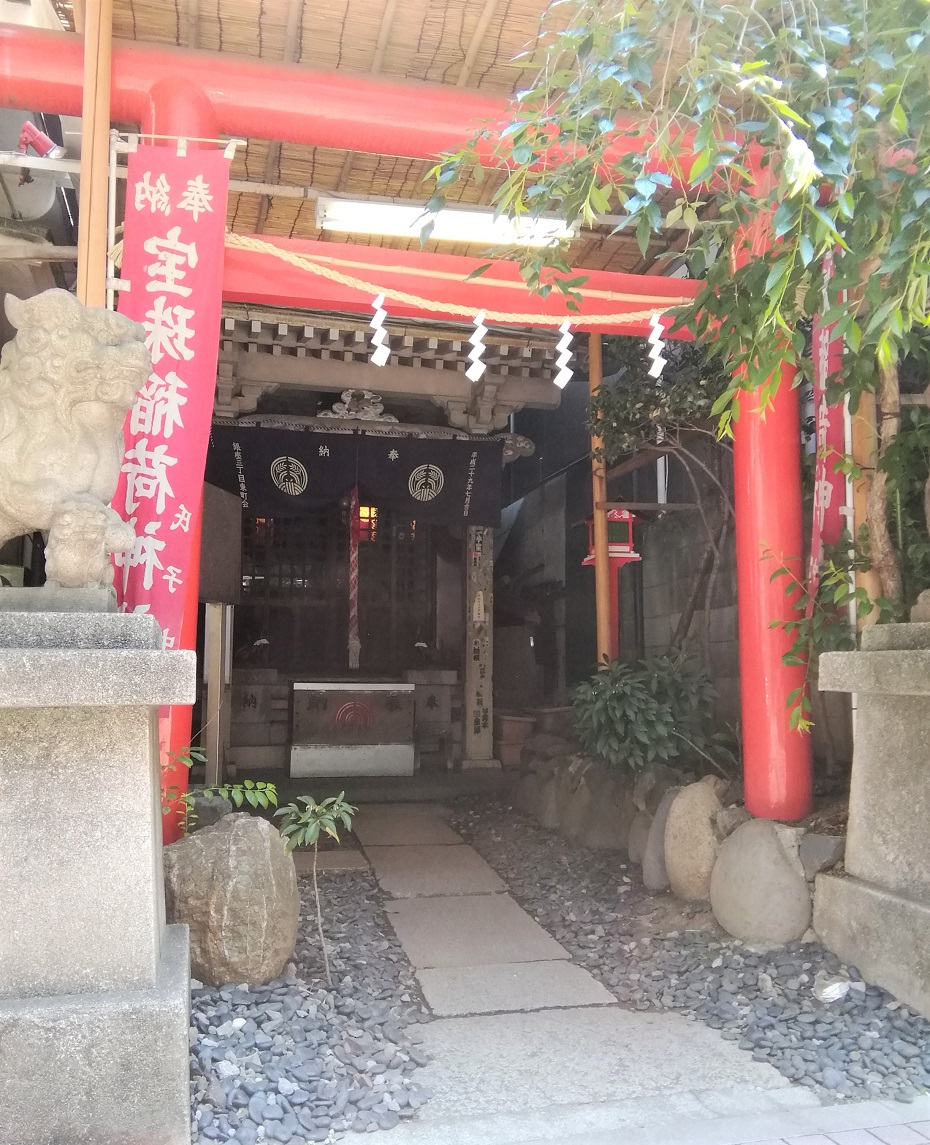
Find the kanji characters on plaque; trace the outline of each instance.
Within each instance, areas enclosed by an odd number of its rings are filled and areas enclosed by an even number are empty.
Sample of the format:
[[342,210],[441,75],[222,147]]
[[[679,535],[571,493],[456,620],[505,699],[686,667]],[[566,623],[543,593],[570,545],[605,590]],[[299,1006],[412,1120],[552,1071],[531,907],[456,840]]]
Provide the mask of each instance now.
[[114,507],[135,528],[135,548],[115,557],[117,590],[122,611],[152,613],[164,630],[166,648],[179,646],[185,591],[195,533],[193,526],[200,505],[215,386],[229,161],[220,149],[197,150],[178,156],[172,147],[142,146],[130,155],[122,269],[124,288],[119,295],[119,310],[143,325],[153,370],[125,424],[125,449]]

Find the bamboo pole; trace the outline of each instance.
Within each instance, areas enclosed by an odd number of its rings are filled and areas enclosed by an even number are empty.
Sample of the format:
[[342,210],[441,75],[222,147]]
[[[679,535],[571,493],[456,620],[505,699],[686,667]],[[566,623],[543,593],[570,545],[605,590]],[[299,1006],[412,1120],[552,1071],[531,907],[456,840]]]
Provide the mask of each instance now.
[[[596,455],[602,448],[602,439],[593,433],[591,439],[592,461],[593,522],[597,659],[599,668],[603,668],[611,657],[611,628],[610,565],[608,541],[606,460]],[[601,335],[593,331],[589,336],[589,387],[592,397],[602,382],[603,376]]]
[[78,236],[77,298],[88,306],[103,307],[106,301],[107,201],[110,116],[112,19],[113,0],[86,0],[85,13],[80,200]]
[[[868,500],[878,452],[878,440],[876,420],[876,402],[874,393],[866,391],[861,394],[857,409],[851,416],[852,461],[861,471],[861,476],[853,480],[853,518],[851,531],[854,538],[858,538],[860,528],[868,523]],[[882,595],[881,583],[876,569],[870,568],[855,573],[856,587],[865,589],[872,600]],[[876,621],[879,610],[873,609],[871,614],[856,620],[859,630]]]

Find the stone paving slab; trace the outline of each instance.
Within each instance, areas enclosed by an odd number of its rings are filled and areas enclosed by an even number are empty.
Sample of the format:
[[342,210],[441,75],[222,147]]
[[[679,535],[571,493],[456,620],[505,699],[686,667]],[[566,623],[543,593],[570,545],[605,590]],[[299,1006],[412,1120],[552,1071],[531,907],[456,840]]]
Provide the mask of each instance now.
[[500,963],[531,962],[570,958],[568,952],[550,936],[507,894],[409,899],[399,900],[385,904],[385,909],[409,960],[417,968],[452,967],[471,967]]
[[[319,852],[317,866],[318,871],[331,871],[368,869],[369,863],[361,851],[355,848],[342,848],[337,850]],[[296,851],[293,854],[297,875],[301,877],[308,876],[312,873],[313,861],[312,852]]]
[[467,1113],[519,1112],[563,1104],[597,1103],[660,1094],[668,1097],[703,1089],[787,1089],[790,1084],[772,1066],[758,1062],[708,1028],[672,1013],[644,1013],[625,1011],[616,1006],[439,1019],[419,1028],[432,1061],[417,1077],[436,1094],[419,1114],[424,1122]]
[[[704,1090],[650,1095],[619,1101],[558,1105],[513,1113],[501,1112],[446,1117],[433,1121],[416,1120],[392,1130],[391,1145],[573,1145],[729,1145],[752,1140],[752,1128],[773,1119],[783,1119],[788,1112],[801,1108],[794,1099],[819,1107],[819,1099],[807,1089],[794,1088],[763,1091]],[[722,1119],[714,1116],[707,1106],[707,1101],[739,1096],[740,1091],[747,1096],[747,1108],[764,1111],[759,1118]],[[749,1131],[750,1138],[740,1136]]]
[[596,1005],[615,1005],[616,1001],[612,994],[581,967],[566,961],[496,964],[474,967],[454,967],[418,970],[417,975],[426,1001],[435,1015],[443,1017]]
[[463,844],[459,846],[441,845],[388,846],[367,846],[366,853],[381,887],[395,898],[487,894],[506,890],[505,883],[472,847]]
[[436,805],[401,804],[362,805],[353,819],[353,831],[363,847],[376,846],[441,845],[463,844],[462,838],[448,826]]

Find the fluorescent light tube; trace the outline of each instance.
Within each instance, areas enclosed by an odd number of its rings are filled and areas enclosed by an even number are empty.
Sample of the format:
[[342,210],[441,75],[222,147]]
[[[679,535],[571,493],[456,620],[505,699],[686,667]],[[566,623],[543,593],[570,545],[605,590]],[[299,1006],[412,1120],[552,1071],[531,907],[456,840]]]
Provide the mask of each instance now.
[[578,228],[567,226],[562,220],[550,217],[536,218],[524,216],[514,219],[503,216],[495,218],[493,212],[458,208],[446,208],[429,215],[422,204],[321,198],[317,202],[317,226],[326,231],[418,239],[425,224],[432,219],[434,224],[430,239],[442,241],[504,246],[547,246],[560,239],[573,238]]

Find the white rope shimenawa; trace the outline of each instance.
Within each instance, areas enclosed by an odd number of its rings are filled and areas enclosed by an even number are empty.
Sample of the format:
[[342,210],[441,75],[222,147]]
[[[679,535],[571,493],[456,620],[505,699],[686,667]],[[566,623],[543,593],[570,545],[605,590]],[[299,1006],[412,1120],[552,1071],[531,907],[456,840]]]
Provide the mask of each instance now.
[[371,364],[381,367],[387,363],[391,352],[388,332],[383,325],[388,313],[383,307],[384,299],[384,293],[379,293],[372,302],[374,315],[369,324],[373,332],[371,339],[372,343]]
[[559,388],[563,389],[573,376],[573,372],[569,365],[572,355],[571,347],[572,343],[572,335],[570,329],[570,322],[567,318],[559,328],[561,336],[557,345],[557,372],[552,382]]
[[486,365],[482,360],[484,349],[484,339],[488,328],[484,325],[485,311],[480,311],[474,318],[474,330],[468,340],[472,347],[468,355],[471,364],[466,371],[466,375],[473,383],[477,383],[481,378],[486,370]]
[[[474,319],[474,309],[460,304],[432,300],[407,292],[379,286],[368,281],[341,272],[309,257],[273,245],[256,237],[227,232],[225,241],[227,246],[270,255],[312,274],[325,278],[372,297],[383,294],[384,298],[427,312]],[[573,323],[596,328],[629,325],[641,325],[650,321],[657,313],[655,303],[648,309],[576,317]],[[560,327],[565,320],[564,315],[548,315],[536,313],[504,312],[487,310],[483,320],[504,325],[547,327]],[[693,301],[688,297],[683,295],[660,300],[668,309]],[[606,292],[592,291],[591,296],[604,297]]]

